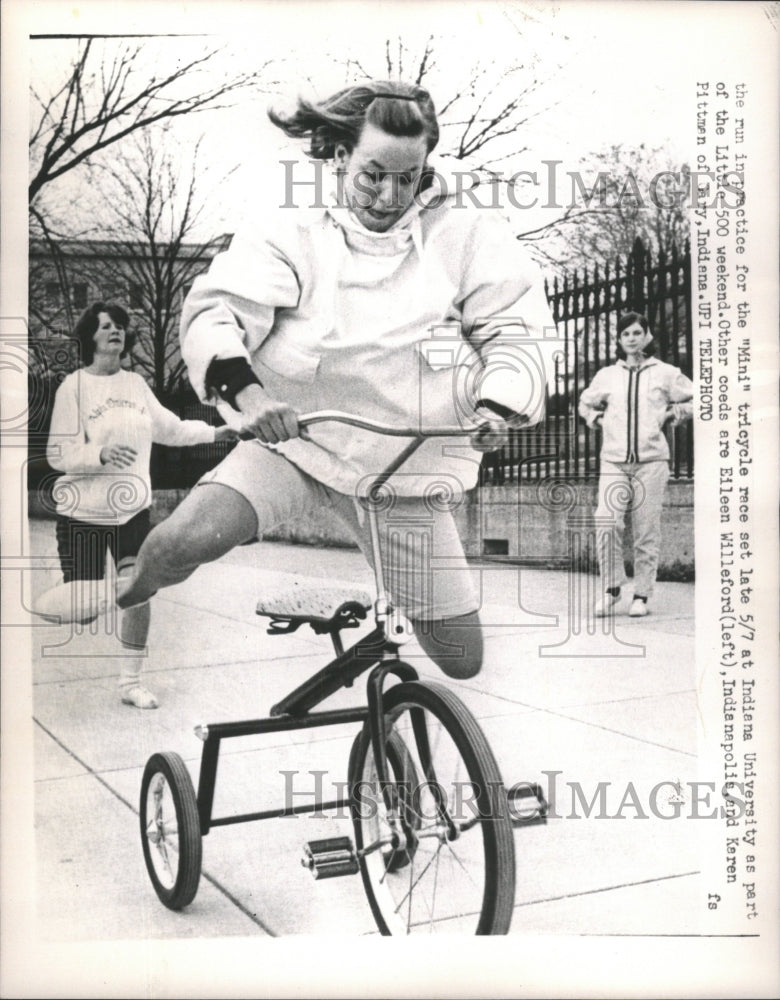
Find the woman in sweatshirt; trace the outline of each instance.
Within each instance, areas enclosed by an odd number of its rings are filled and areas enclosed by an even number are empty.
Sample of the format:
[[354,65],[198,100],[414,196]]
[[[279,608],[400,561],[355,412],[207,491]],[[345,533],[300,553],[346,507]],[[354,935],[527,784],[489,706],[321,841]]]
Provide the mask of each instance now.
[[618,319],[618,362],[600,370],[580,398],[579,413],[590,427],[602,430],[598,503],[596,511],[597,555],[604,593],[595,606],[595,616],[602,617],[615,612],[626,577],[623,556],[623,540],[626,509],[632,509],[634,570],[633,595],[629,616],[645,617],[656,578],[660,541],[660,519],[668,473],[669,448],[664,430],[667,424],[677,424],[692,417],[693,384],[678,368],[655,359],[655,345],[646,316],[630,311]]
[[[193,387],[203,401],[230,407],[254,440],[243,442],[194,489],[170,518],[151,533],[140,552],[133,581],[118,590],[118,604],[125,607],[185,578],[201,564],[281,523],[305,518],[314,510],[328,509],[345,523],[366,553],[370,551],[363,495],[371,482],[409,442],[334,423],[315,424],[299,435],[298,413],[335,408],[400,426],[474,424],[476,399],[494,399],[533,423],[541,418],[550,353],[559,346],[538,271],[526,258],[513,232],[495,212],[474,206],[430,168],[428,158],[440,135],[433,103],[426,89],[404,83],[368,81],[315,103],[302,100],[290,116],[271,113],[272,121],[290,137],[306,139],[312,178],[303,165],[287,191],[268,192],[269,211],[261,208],[191,289],[182,317],[182,351]],[[470,440],[428,439],[388,482],[392,502],[379,515],[389,588],[396,606],[412,620],[423,648],[450,677],[471,677],[481,668],[482,638],[476,596],[451,511],[441,501],[442,489],[456,498],[476,483],[481,451],[499,447],[505,426],[486,419]],[[333,194],[322,181],[325,164],[333,168]]]
[[[121,306],[97,302],[87,309],[76,325],[74,336],[80,343],[82,367],[65,378],[56,394],[47,448],[48,464],[65,474],[57,480],[57,542],[64,583],[104,580],[106,556],[110,549],[119,576],[130,571],[138,550],[150,529],[151,484],[149,470],[152,441],[179,447],[236,438],[234,431],[195,420],[183,421],[160,404],[142,377],[121,367],[121,360],[131,346],[127,333],[128,315]],[[157,708],[157,699],[139,680],[149,627],[150,611],[148,601],[124,612],[119,637],[127,652],[123,657],[119,683],[122,702],[141,708]],[[44,613],[51,602],[44,594],[37,609]],[[48,591],[55,608],[63,595]]]

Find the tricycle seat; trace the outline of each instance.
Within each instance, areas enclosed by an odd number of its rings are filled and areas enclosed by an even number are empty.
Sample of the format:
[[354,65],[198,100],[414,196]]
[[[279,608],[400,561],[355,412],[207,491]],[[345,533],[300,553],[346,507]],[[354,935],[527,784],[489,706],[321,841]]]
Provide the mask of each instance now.
[[346,581],[335,581],[322,578],[300,577],[289,574],[275,574],[275,578],[269,581],[268,592],[261,592],[256,607],[256,614],[272,618],[271,632],[282,633],[292,631],[301,624],[309,624],[317,631],[331,631],[335,628],[347,627],[351,624],[364,619],[373,602],[368,591]]

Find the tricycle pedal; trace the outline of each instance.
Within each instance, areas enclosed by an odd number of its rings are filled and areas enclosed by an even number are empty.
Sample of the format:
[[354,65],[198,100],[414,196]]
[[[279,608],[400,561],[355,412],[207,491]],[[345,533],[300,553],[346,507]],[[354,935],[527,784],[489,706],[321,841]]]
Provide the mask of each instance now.
[[309,869],[315,879],[322,879],[356,874],[359,870],[359,865],[351,839],[346,836],[311,841],[304,845],[304,855],[301,861],[302,866]]
[[530,783],[522,782],[513,786],[508,792],[508,799],[512,826],[526,826],[540,824],[546,824],[549,806],[544,796],[541,786],[537,783]]

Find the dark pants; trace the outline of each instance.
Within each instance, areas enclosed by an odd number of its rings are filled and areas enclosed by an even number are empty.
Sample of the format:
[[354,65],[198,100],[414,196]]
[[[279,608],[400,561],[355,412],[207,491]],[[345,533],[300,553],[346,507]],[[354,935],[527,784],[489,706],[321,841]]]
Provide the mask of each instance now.
[[120,525],[93,524],[62,516],[57,517],[56,531],[59,556],[65,584],[75,580],[100,580],[104,579],[107,550],[111,551],[114,562],[117,567],[125,560],[136,556],[142,543],[151,529],[149,508],[141,511],[127,522]]

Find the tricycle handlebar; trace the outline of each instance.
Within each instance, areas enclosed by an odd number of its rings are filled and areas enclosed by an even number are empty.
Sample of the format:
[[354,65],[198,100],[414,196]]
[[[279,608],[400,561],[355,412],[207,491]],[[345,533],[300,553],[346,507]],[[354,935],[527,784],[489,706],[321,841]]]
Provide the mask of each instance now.
[[449,425],[433,426],[425,429],[410,427],[401,427],[372,419],[336,410],[323,410],[299,415],[298,422],[300,427],[305,427],[318,423],[331,421],[389,436],[408,437],[458,436],[472,433],[477,429],[476,425],[472,426]]
[[[473,434],[479,429],[479,425],[439,425],[422,429],[418,427],[401,427],[364,417],[337,410],[322,410],[298,415],[298,426],[302,428],[318,423],[331,421],[389,436],[420,438],[437,437],[453,437]],[[485,405],[494,411],[501,419],[507,420],[521,416],[496,402],[479,400],[477,405]],[[255,436],[250,432],[242,432],[239,436],[243,439],[251,439]]]

